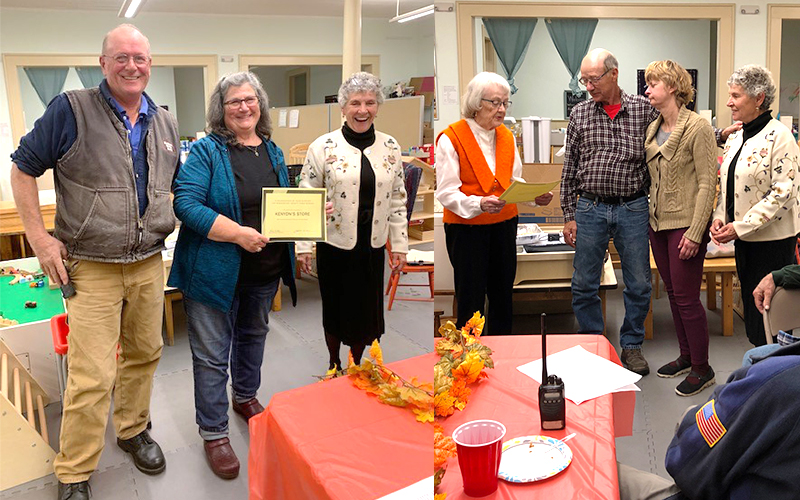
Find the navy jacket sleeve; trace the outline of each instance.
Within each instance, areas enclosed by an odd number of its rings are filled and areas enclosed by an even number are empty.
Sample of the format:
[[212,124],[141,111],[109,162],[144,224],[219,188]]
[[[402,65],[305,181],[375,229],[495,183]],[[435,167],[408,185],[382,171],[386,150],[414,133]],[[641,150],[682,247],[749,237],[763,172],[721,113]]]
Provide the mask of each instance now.
[[[701,407],[688,413],[680,424],[666,454],[666,468],[687,498],[699,500],[768,498],[772,500],[795,499],[798,491],[794,479],[800,459],[800,355],[770,356],[748,368],[742,368],[733,373],[726,384],[717,387],[709,400],[713,399],[716,413],[726,433],[711,447],[698,429],[697,414]],[[800,349],[787,349],[783,352],[800,353]]]
[[57,161],[65,155],[75,142],[77,135],[77,129],[75,117],[66,95],[62,93],[55,97],[49,104],[44,113],[35,123],[33,129],[21,139],[18,149],[10,156],[21,171],[35,177],[42,175],[47,169],[55,167]]

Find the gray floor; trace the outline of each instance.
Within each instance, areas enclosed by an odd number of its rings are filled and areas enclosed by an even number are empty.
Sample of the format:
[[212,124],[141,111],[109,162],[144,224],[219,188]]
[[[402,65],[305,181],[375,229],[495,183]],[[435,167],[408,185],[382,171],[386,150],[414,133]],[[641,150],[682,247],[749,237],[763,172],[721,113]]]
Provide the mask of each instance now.
[[[163,449],[167,460],[167,472],[157,476],[146,476],[135,469],[129,457],[117,447],[112,426],[107,427],[106,444],[98,468],[90,480],[94,498],[122,500],[160,500],[172,498],[213,499],[247,499],[247,460],[249,441],[246,422],[229,410],[230,439],[242,465],[238,479],[227,481],[217,478],[208,468],[195,421],[191,359],[182,305],[175,304],[175,346],[165,346],[155,378],[151,409],[154,428],[151,434]],[[317,281],[306,276],[298,284],[298,307],[292,309],[287,289],[284,289],[284,310],[270,315],[270,326],[262,372],[262,385],[258,393],[259,400],[266,406],[273,394],[316,382],[313,376],[325,374],[328,358],[321,327],[321,306]],[[388,363],[432,351],[433,303],[395,300],[392,310],[385,313],[386,332],[382,339],[383,360]],[[52,475],[0,492],[0,498],[32,500],[56,498],[57,480]],[[60,404],[51,404],[47,409],[51,441],[57,443]],[[398,296],[429,297],[428,287],[399,287]],[[402,282],[427,284],[427,273],[413,273],[403,277]],[[341,359],[346,359],[347,353],[343,347]],[[355,314],[359,304],[353,304]],[[418,247],[424,251],[432,248]]]

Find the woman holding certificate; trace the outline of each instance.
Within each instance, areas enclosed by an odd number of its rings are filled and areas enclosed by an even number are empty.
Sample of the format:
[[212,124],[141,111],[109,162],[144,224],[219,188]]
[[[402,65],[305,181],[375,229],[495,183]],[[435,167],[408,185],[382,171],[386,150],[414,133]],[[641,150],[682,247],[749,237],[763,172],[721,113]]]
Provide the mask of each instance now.
[[[452,124],[438,136],[435,154],[437,185],[436,196],[444,208],[444,225],[449,258],[453,267],[457,312],[457,327],[462,327],[477,311],[483,314],[485,301],[488,295],[489,305],[486,333],[498,335],[511,334],[513,282],[516,270],[516,236],[518,216],[516,206],[498,198],[515,180],[522,181],[522,165],[513,134],[502,124],[509,106],[510,86],[504,78],[495,73],[481,72],[471,80],[461,102],[462,120]],[[534,199],[538,205],[547,205],[552,199],[552,193],[546,193]]]
[[[400,272],[404,264],[408,246],[404,175],[399,146],[393,137],[375,130],[373,123],[384,99],[380,80],[372,74],[359,72],[349,77],[339,88],[338,99],[346,123],[340,129],[319,137],[309,147],[299,182],[300,188],[326,188],[328,201],[333,203],[333,210],[327,219],[327,242],[317,244],[316,255],[318,276],[323,308],[323,324],[329,355],[329,373],[333,374],[342,367],[339,352],[342,343],[349,346],[355,363],[359,363],[365,346],[380,338],[384,331],[383,300],[384,250],[388,238],[392,248],[391,272]],[[311,271],[311,242],[296,242],[299,261],[306,272]]]
[[288,173],[281,150],[270,139],[272,129],[268,109],[268,97],[257,77],[249,72],[240,72],[222,78],[211,93],[207,112],[208,136],[196,142],[178,173],[174,186],[174,211],[182,222],[168,284],[182,290],[193,362],[196,419],[211,469],[221,478],[229,479],[238,476],[239,462],[228,440],[228,397],[226,389],[230,367],[233,409],[246,420],[264,410],[255,396],[260,385],[260,371],[269,321],[268,314],[281,279],[290,288],[293,304],[297,302],[294,278],[294,249],[286,243],[271,243],[261,233],[260,210],[263,186],[289,186]]

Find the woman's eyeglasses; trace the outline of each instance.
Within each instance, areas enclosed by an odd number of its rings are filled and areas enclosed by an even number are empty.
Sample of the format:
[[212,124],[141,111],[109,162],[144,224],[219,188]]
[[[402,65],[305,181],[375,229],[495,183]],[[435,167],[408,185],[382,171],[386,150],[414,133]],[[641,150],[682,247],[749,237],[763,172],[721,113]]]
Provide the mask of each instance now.
[[246,104],[249,107],[255,106],[259,101],[258,96],[249,96],[244,98],[238,99],[233,99],[223,102],[224,106],[230,109],[236,109],[240,107],[242,103]]
[[484,101],[490,103],[494,109],[501,107],[499,106],[503,104],[503,108],[508,109],[510,105],[511,107],[512,101],[507,100],[503,101],[497,99],[491,100],[482,98],[481,101]]

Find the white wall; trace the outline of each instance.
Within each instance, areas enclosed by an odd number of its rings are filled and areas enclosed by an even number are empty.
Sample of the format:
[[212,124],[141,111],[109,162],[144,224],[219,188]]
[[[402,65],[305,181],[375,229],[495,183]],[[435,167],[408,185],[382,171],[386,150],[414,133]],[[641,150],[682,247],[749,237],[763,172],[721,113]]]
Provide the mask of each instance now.
[[[342,81],[342,70],[341,66],[312,66],[310,82],[311,86],[310,90],[311,98],[309,104],[319,104],[324,103],[325,95],[330,95],[337,94]],[[406,79],[414,75],[407,75]],[[382,81],[386,85],[386,81]]]
[[[343,25],[341,18],[276,16],[175,15],[142,13],[133,22],[149,37],[153,54],[213,54],[219,56],[233,56],[233,62],[218,62],[219,75],[238,71],[238,54],[299,55],[340,55],[342,51]],[[99,54],[104,33],[121,23],[115,12],[64,11],[0,8],[0,49],[2,53]],[[379,54],[381,62],[381,77],[386,81],[405,80],[411,76],[433,74],[433,19],[401,24],[389,24],[388,20],[364,18],[362,22],[362,54]],[[10,124],[4,78],[0,84],[0,185],[0,199],[10,199],[8,184],[9,156],[15,148],[9,133],[3,132]]]
[[[627,93],[637,94],[637,70],[646,68],[647,64],[654,60],[673,59],[688,69],[698,69],[698,109],[708,109],[709,72],[709,53],[697,48],[709,45],[710,21],[685,21],[619,20],[599,19],[590,47],[603,47],[614,53],[620,64],[619,84]],[[527,53],[522,66],[515,77],[515,84],[520,90],[510,98],[514,103],[508,114],[517,117],[534,115],[564,120],[563,92],[569,89],[569,73],[555,48],[543,19],[539,19],[533,33]],[[479,54],[478,61],[483,61]]]
[[[736,3],[736,12],[734,23],[734,67],[752,63],[766,65],[767,21],[767,4],[797,4],[797,0],[748,0],[732,2],[728,0],[709,0],[702,2],[695,0],[672,0],[671,4],[676,4],[676,8],[682,8],[679,4],[718,3],[725,4]],[[435,35],[436,40],[438,89],[441,103],[439,117],[434,123],[434,128],[437,133],[460,118],[458,103],[458,75],[456,18],[455,13],[442,13],[434,14],[436,26]],[[738,9],[743,5],[757,5],[761,13],[757,15],[741,15]],[[595,0],[595,3],[605,4],[630,3],[646,3],[640,0]],[[455,90],[455,100],[450,104],[443,102],[442,92],[449,89]],[[506,0],[518,3],[545,3],[526,0]],[[697,51],[708,54],[707,44]],[[581,3],[583,0],[563,0],[567,3]],[[566,74],[560,61],[558,68]],[[536,31],[543,27],[537,26]],[[640,43],[646,43],[645,39]]]

